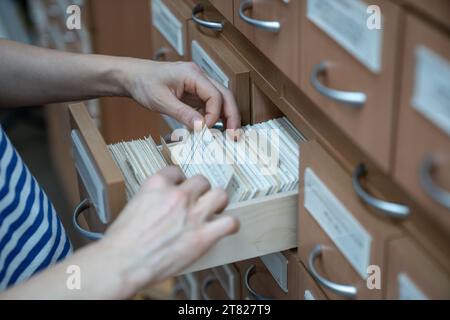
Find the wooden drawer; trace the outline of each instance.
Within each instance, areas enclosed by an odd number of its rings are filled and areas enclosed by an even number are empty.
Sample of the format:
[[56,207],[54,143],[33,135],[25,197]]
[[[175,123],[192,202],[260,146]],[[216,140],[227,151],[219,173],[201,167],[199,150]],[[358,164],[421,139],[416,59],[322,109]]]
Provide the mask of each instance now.
[[450,115],[449,108],[450,102],[448,77],[450,73],[450,38],[434,29],[412,16],[408,16],[406,20],[406,38],[401,89],[400,109],[397,142],[397,149],[394,174],[396,180],[435,218],[440,225],[450,231]]
[[[277,257],[261,257],[237,262],[236,266],[241,276],[241,286],[242,294],[241,299],[248,300],[293,300],[298,298],[298,282],[296,266],[298,261],[295,252],[288,251],[283,253],[278,253],[275,255],[282,255],[282,261]],[[273,275],[262,259],[267,259],[266,262],[273,270]],[[282,288],[275,278],[278,277],[284,288]],[[283,273],[286,278],[281,280],[279,277],[283,277]]]
[[326,300],[327,298],[325,294],[318,284],[314,280],[309,273],[304,265],[300,262],[296,265],[298,276],[298,286],[299,294],[298,292],[299,299],[306,300]]
[[418,299],[450,299],[450,276],[448,266],[446,270],[438,264],[425,252],[411,240],[406,238],[391,241],[389,245],[388,258],[389,259],[387,279],[387,299],[413,300]]
[[[246,36],[249,41],[254,45],[266,56],[285,74],[296,84],[300,84],[300,11],[300,1],[292,1],[288,2],[280,0],[263,0],[259,1],[245,0],[234,0],[234,24],[237,29]],[[249,8],[243,11],[244,8]]]
[[251,87],[251,98],[252,102],[251,113],[251,123],[254,124],[266,121],[272,119],[280,117],[283,115],[279,108],[270,100],[267,96],[256,84],[252,82]]
[[231,23],[233,23],[234,19],[233,2],[232,0],[210,0],[210,2],[227,20]]
[[188,28],[189,32],[189,46],[191,58],[206,74],[221,84],[228,88],[233,92],[242,117],[242,123],[246,124],[250,123],[250,70],[232,49],[225,42],[221,37],[210,33],[203,28],[198,27],[195,23],[191,21]]
[[[301,49],[301,88],[320,109],[329,117],[366,153],[386,172],[389,168],[394,114],[394,105],[396,44],[399,39],[398,26],[400,22],[400,9],[392,1],[382,0],[371,1],[370,4],[379,6],[383,19],[382,31],[368,29],[366,22],[369,17],[366,12],[369,3],[358,1],[345,2],[345,9],[341,1],[302,0]],[[339,43],[335,39],[339,39]]]
[[[297,231],[297,192],[289,192],[238,203],[229,206],[224,213],[234,216],[240,221],[240,228],[237,233],[222,240],[210,249],[206,254],[183,272],[192,272],[251,258],[296,247]],[[112,157],[104,141],[82,103],[69,106],[71,117],[73,134],[79,137],[82,145],[82,151],[89,160],[80,163],[83,167],[90,164],[93,169],[79,181],[84,186],[83,180],[87,181],[86,186],[93,186],[88,182],[97,177],[104,184],[94,184],[95,190],[88,194],[95,208],[110,208],[106,210],[99,210],[98,215],[103,218],[103,222],[110,223],[118,215],[126,203],[125,186],[124,178]]]
[[[351,177],[316,141],[301,144],[301,160],[299,199],[298,251],[301,262],[307,266],[310,272],[329,298],[334,299],[346,297],[360,299],[379,299],[383,297],[383,291],[377,289],[371,290],[367,287],[368,267],[372,265],[378,266],[382,274],[385,269],[386,243],[392,237],[402,234],[392,221],[371,213],[358,199],[353,189]],[[340,289],[331,289],[337,284],[346,285],[347,295]]]
[[437,21],[446,27],[450,29],[450,18],[449,20],[450,12],[450,2],[447,0],[430,0],[426,1],[420,0],[402,0],[407,4],[415,9],[419,10],[422,14],[423,12],[434,20]]
[[188,15],[189,9],[182,1],[156,0],[151,0],[152,24],[152,44],[153,54],[152,59],[160,61],[170,61],[189,60],[189,51],[187,45],[188,41],[187,36],[187,23],[190,18],[189,13]]

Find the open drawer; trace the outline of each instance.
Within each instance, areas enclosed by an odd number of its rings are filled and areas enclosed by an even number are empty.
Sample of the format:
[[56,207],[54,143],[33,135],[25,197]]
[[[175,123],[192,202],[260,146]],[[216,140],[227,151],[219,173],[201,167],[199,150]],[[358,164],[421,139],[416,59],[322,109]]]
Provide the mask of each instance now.
[[[238,203],[230,205],[223,213],[237,217],[240,222],[240,229],[237,233],[222,240],[210,249],[209,252],[184,271],[183,273],[196,271],[285,250],[297,247],[297,191],[294,191]],[[74,217],[89,207],[87,201],[94,212],[89,212],[90,215],[97,216],[103,226],[108,226],[120,212],[126,203],[125,179],[112,157],[107,146],[82,103],[69,106],[71,116],[72,134],[74,145],[74,158],[79,177],[79,181],[82,188],[82,200],[84,195],[87,200],[81,204],[74,213]],[[97,228],[96,224],[90,222],[91,220],[89,216],[86,223],[89,229]]]

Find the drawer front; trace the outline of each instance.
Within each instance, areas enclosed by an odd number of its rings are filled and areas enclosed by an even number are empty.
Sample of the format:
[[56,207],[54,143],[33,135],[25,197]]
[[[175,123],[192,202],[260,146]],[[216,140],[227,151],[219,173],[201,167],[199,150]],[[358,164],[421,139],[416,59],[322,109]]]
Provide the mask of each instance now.
[[201,271],[197,273],[199,275],[200,297],[203,300],[230,300],[226,292],[215,275],[209,268],[208,270]]
[[280,110],[267,96],[255,83],[251,83],[251,99],[252,103],[251,112],[251,123],[254,124],[259,123],[273,119],[283,116],[282,112]]
[[450,275],[448,269],[447,271],[433,260],[430,256],[411,240],[406,238],[391,241],[389,245],[388,257],[389,261],[387,280],[387,299],[411,300],[432,299],[450,299]]
[[[320,283],[327,296],[333,299],[348,297],[360,299],[380,299],[383,295],[382,289],[369,289],[367,283],[369,265],[379,266],[380,271],[384,270],[385,249],[386,241],[391,237],[401,232],[389,221],[370,212],[366,208],[359,200],[354,192],[350,175],[315,141],[301,145],[302,158],[300,175],[302,179],[299,192],[299,222],[298,251],[301,262],[306,265],[316,281]],[[341,284],[346,286],[345,290],[336,290],[336,284]],[[333,283],[334,290],[325,284],[326,280]]]
[[173,61],[182,60],[187,60],[188,53],[187,46],[187,22],[190,17],[182,10],[175,5],[179,5],[183,6],[183,3],[174,3],[173,1],[163,0],[151,0],[152,39],[153,51],[154,49],[153,58],[155,60]]
[[326,300],[327,298],[324,292],[314,280],[309,273],[304,265],[300,262],[296,265],[298,276],[298,286],[299,294],[298,292],[299,299],[304,300]]
[[233,9],[233,1],[231,0],[210,0],[210,3],[226,18],[229,22],[233,23],[234,16]]
[[248,124],[250,121],[250,70],[241,60],[235,52],[226,44],[222,38],[207,32],[193,22],[189,22],[189,42],[191,58],[206,74],[224,86],[229,88],[234,94],[238,106],[240,110],[243,124]]
[[259,1],[245,0],[234,0],[234,24],[237,29],[246,36],[248,40],[252,43],[295,83],[300,84],[299,72],[300,66],[300,1],[264,0]]
[[286,280],[288,285],[287,292],[281,288],[271,272],[260,258],[256,258],[238,262],[236,264],[236,268],[238,269],[241,276],[241,286],[242,294],[241,299],[248,300],[293,300],[298,298],[298,280],[296,272],[297,259],[295,253],[288,251],[283,253],[287,262],[287,278]]
[[201,296],[203,300],[236,300],[241,298],[241,289],[240,276],[238,270],[231,264],[230,264],[198,272],[199,276],[200,288]]
[[448,230],[450,230],[450,112],[448,107],[450,103],[448,76],[450,76],[450,38],[434,29],[412,16],[408,16],[405,23],[407,28],[401,91],[400,112],[398,129],[396,162],[394,175],[396,180],[410,193]]
[[367,25],[370,17],[366,12],[369,4],[360,0],[346,1],[345,5],[340,1],[303,0],[302,4],[301,49],[301,87],[311,99],[329,117],[364,151],[386,172],[389,168],[390,152],[391,148],[395,84],[394,79],[395,70],[396,44],[398,40],[398,27],[401,9],[390,1],[382,0],[371,1],[370,5],[377,5],[381,10],[382,17],[381,30],[370,30]]
[[448,28],[450,28],[450,22],[449,18],[450,12],[450,2],[446,0],[430,0],[426,1],[418,0],[404,0],[405,3],[415,8],[420,10],[421,12],[425,13],[434,19]]

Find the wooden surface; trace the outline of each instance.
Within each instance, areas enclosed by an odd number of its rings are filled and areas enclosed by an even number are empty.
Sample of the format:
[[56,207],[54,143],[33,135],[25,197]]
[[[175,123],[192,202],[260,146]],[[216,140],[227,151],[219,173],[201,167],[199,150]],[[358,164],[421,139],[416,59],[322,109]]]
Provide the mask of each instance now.
[[399,299],[399,290],[398,275],[403,272],[408,276],[417,288],[430,299],[450,299],[450,274],[444,268],[434,261],[432,257],[426,254],[420,246],[408,238],[392,240],[389,245],[389,261],[387,277],[387,299]]
[[[301,53],[302,66],[298,71],[301,78],[301,88],[322,111],[338,125],[341,130],[345,133],[386,172],[391,169],[391,153],[393,137],[395,77],[396,59],[396,44],[399,39],[400,15],[399,7],[386,0],[377,0],[370,3],[381,7],[384,20],[383,31],[382,70],[379,75],[371,72],[336,42],[309,20],[304,13],[302,16]],[[361,108],[353,108],[341,103],[335,102],[317,92],[310,83],[310,77],[314,66],[326,60],[329,65],[326,76],[321,82],[326,86],[338,90],[362,92],[367,95],[367,103]],[[306,12],[306,1],[302,1],[302,13]]]
[[276,118],[282,117],[283,115],[281,111],[277,107],[255,83],[251,83],[251,97],[252,101],[251,118],[251,123],[254,124],[264,122]]
[[450,61],[450,37],[436,30],[412,16],[408,16],[406,20],[406,35],[404,57],[400,105],[399,124],[397,134],[395,170],[394,175],[395,179],[422,204],[425,208],[441,225],[450,231],[450,210],[437,203],[426,194],[419,180],[420,167],[427,156],[431,155],[436,163],[436,167],[432,175],[434,182],[443,189],[450,190],[450,137],[442,130],[429,120],[412,106],[416,75],[416,49],[420,46],[424,46],[448,61]]
[[[96,127],[83,104],[79,103],[80,104],[72,104],[69,108],[71,119],[72,129],[78,130],[94,162],[95,162],[104,182],[109,206],[111,221],[113,221],[121,211],[125,205],[126,201],[125,186],[124,178],[118,167],[114,161],[109,151],[103,138]],[[82,185],[82,180],[78,182]]]
[[233,1],[231,0],[210,0],[211,4],[231,23],[233,23],[234,18]]
[[214,246],[201,258],[181,273],[181,274],[205,269],[234,262],[252,258],[271,253],[293,248],[297,247],[297,196],[296,192],[291,192],[247,201],[229,206],[223,213],[238,218],[240,224],[240,228],[238,232],[221,240]]
[[190,51],[192,41],[196,40],[205,51],[229,78],[229,89],[233,92],[240,111],[243,125],[250,123],[250,69],[241,61],[239,56],[218,36],[207,32],[202,28],[197,27],[195,23],[191,21],[188,25],[189,33],[189,49]]
[[[402,233],[395,222],[369,212],[357,197],[352,186],[351,178],[337,163],[318,143],[314,142],[300,144],[302,158],[300,175],[303,179],[306,168],[311,168],[318,177],[361,225],[371,235],[371,248],[369,265],[375,265],[380,266],[382,275],[385,271],[386,260],[386,242],[393,237],[399,237]],[[369,290],[366,285],[366,280],[360,276],[304,206],[304,180],[301,180],[299,189],[298,250],[300,260],[307,266],[309,256],[315,246],[320,244],[325,248],[321,258],[317,259],[316,266],[322,276],[334,282],[358,287],[358,299],[379,299],[383,297],[383,290]],[[343,298],[323,288],[329,298],[336,299]]]
[[239,17],[238,9],[242,0],[234,0],[234,24],[236,28],[246,36],[248,40],[252,43],[295,83],[300,84],[299,70],[301,69],[300,62],[300,1],[291,1],[287,4],[282,1],[275,1],[267,0],[253,1],[253,8],[245,12],[246,15],[254,19],[280,22],[281,28],[278,33],[268,32],[248,24]]
[[328,299],[323,291],[308,272],[306,267],[299,261],[296,266],[297,271],[298,275],[298,296],[300,300],[305,300],[305,296],[307,291],[312,295],[315,300],[326,300]]
[[440,24],[450,30],[450,2],[447,0],[429,0],[425,1],[421,0],[403,0],[407,5],[416,10],[422,14],[426,16],[431,20],[437,21]]

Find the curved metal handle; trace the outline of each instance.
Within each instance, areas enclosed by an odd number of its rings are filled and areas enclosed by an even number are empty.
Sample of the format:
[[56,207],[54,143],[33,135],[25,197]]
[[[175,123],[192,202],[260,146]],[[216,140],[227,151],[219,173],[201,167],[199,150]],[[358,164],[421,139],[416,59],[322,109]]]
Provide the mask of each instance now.
[[102,239],[103,235],[102,233],[92,232],[81,227],[78,222],[78,218],[83,212],[91,207],[91,203],[88,199],[84,199],[77,205],[73,213],[73,224],[75,228],[78,232],[79,233],[86,238],[92,240],[97,240]]
[[403,204],[395,203],[382,200],[375,198],[365,191],[361,185],[359,179],[367,174],[367,169],[365,165],[361,163],[357,166],[352,175],[352,181],[353,187],[356,193],[359,197],[363,201],[370,206],[376,209],[385,216],[398,219],[403,219],[409,217],[410,211],[409,207]]
[[224,22],[220,21],[221,22],[215,21],[209,21],[198,18],[197,14],[204,12],[204,8],[203,4],[200,3],[195,6],[192,11],[192,18],[195,23],[203,27],[217,31],[222,31],[224,27]]
[[258,294],[251,286],[250,284],[250,280],[256,273],[256,267],[255,265],[251,265],[246,271],[245,273],[245,277],[244,282],[247,289],[256,301],[257,300],[274,300],[274,298],[270,297],[266,297]]
[[446,191],[435,184],[431,176],[431,172],[433,168],[433,160],[432,156],[428,155],[423,162],[420,169],[420,183],[422,187],[428,196],[441,205],[450,210],[450,192]]
[[354,299],[357,295],[357,288],[353,286],[338,284],[330,281],[319,274],[315,267],[315,260],[322,255],[322,249],[321,245],[317,245],[310,254],[308,261],[309,270],[316,281],[326,288],[341,296],[348,298]]
[[161,48],[157,49],[152,58],[152,60],[157,61],[163,61],[165,56],[169,51],[169,49],[163,47],[159,47]]
[[213,283],[217,281],[218,283],[218,279],[214,276],[212,275],[208,275],[204,280],[201,287],[201,293],[203,300],[214,300],[210,298],[208,294],[208,289]]
[[241,19],[250,25],[269,32],[273,32],[275,33],[279,32],[281,28],[281,24],[277,21],[266,21],[254,19],[249,17],[245,15],[245,11],[249,10],[253,8],[253,1],[251,0],[245,0],[241,2],[239,9],[239,15]]
[[367,99],[367,94],[360,92],[355,92],[343,91],[332,89],[323,85],[319,80],[319,75],[326,73],[327,66],[326,62],[322,61],[322,62],[314,66],[311,74],[310,81],[311,85],[320,93],[324,96],[338,102],[343,103],[355,108],[361,108],[366,103]]

